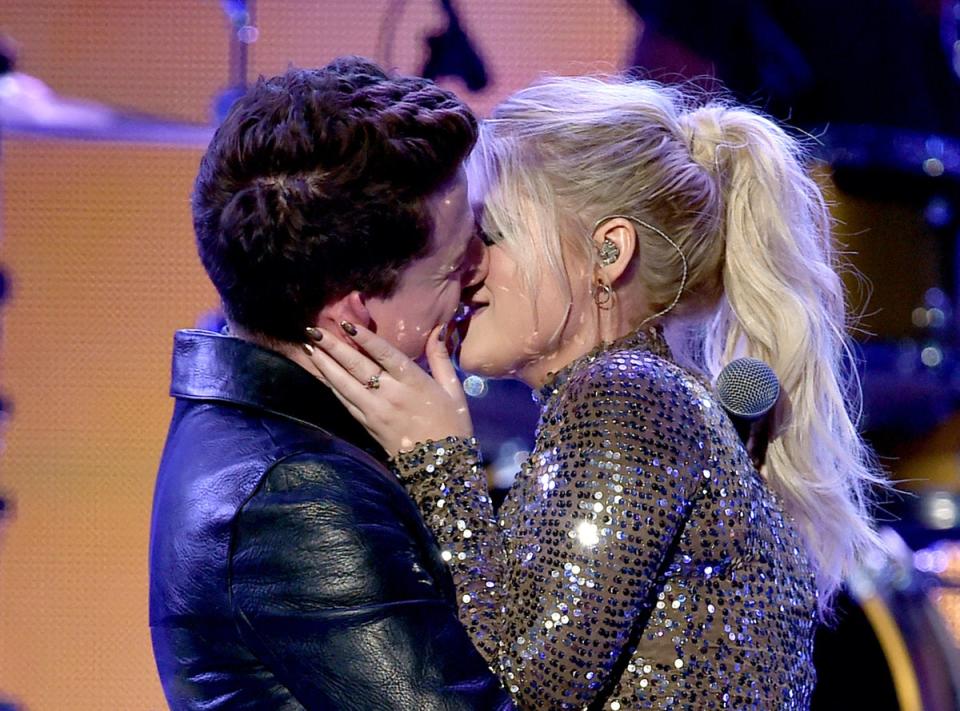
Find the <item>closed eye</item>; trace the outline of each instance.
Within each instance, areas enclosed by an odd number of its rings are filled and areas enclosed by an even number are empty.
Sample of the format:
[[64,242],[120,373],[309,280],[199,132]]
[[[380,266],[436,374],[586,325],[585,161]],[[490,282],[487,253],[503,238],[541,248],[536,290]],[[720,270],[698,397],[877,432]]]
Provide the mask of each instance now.
[[498,242],[490,236],[482,227],[478,226],[477,229],[477,234],[480,239],[484,245],[488,246],[493,246]]

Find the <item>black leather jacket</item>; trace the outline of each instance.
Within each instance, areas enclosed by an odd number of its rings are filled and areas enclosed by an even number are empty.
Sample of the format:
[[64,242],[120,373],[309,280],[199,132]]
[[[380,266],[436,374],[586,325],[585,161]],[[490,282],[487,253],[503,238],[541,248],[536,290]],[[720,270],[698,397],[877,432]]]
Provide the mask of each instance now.
[[293,361],[239,339],[203,331],[180,331],[175,337],[171,394],[177,399],[156,485],[150,546],[150,622],[156,659],[167,700],[173,709],[510,709],[508,698],[458,622],[451,579],[434,541],[405,491],[378,459],[383,453],[322,384]]

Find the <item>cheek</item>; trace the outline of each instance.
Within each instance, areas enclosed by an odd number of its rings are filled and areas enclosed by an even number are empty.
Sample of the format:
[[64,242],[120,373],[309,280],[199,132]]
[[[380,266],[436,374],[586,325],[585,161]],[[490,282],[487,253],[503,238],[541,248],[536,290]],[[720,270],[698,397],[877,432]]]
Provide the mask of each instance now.
[[535,313],[535,326],[540,336],[541,342],[555,340],[568,323],[568,315],[572,315],[570,310],[571,302],[571,293],[552,275],[546,275],[537,283],[534,309]]
[[423,354],[428,336],[433,327],[424,319],[417,318],[419,314],[410,313],[393,327],[395,336],[391,340],[397,348],[413,360],[420,358]]
[[459,283],[452,280],[440,288],[426,288],[419,291],[409,302],[410,306],[401,317],[402,321],[402,332],[401,337],[407,340],[425,339],[434,328],[441,324],[449,322],[453,318],[460,301],[460,292]]

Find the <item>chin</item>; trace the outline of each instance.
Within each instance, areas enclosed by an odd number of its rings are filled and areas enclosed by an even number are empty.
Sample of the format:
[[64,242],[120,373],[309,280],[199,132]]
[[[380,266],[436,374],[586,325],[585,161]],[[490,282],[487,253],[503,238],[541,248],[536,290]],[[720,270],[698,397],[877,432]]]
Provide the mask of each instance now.
[[459,351],[457,361],[460,369],[470,374],[491,377],[495,377],[487,368],[486,358],[479,354],[475,354],[469,349],[462,346]]
[[491,378],[501,378],[512,377],[515,371],[510,365],[503,363],[502,357],[495,357],[489,344],[483,344],[483,348],[474,340],[472,344],[469,335],[463,342],[459,351],[458,363],[460,368],[468,373]]
[[505,339],[496,322],[490,320],[484,309],[480,309],[472,317],[461,324],[460,343],[458,354],[458,363],[460,368],[469,373],[489,378],[515,378],[519,364],[522,360],[522,354],[511,352],[509,339]]

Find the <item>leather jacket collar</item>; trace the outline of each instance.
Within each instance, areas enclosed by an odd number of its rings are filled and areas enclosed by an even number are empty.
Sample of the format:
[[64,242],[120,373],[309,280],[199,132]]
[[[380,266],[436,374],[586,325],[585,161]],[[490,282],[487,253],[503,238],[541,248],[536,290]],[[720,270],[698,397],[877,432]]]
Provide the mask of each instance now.
[[317,427],[366,451],[382,462],[387,459],[384,451],[349,413],[328,388],[298,364],[276,352],[235,337],[202,330],[186,329],[175,333],[170,394],[177,399],[217,401],[254,409]]

